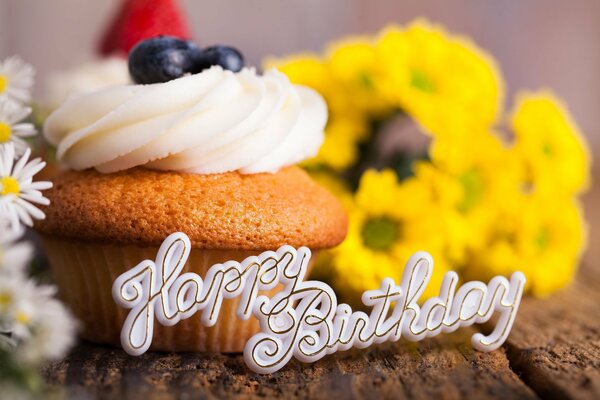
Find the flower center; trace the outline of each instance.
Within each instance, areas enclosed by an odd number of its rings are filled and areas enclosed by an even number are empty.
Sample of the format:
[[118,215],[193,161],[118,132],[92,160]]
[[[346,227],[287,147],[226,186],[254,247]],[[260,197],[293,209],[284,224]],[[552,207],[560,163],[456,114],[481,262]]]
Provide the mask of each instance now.
[[363,72],[359,75],[359,79],[361,83],[365,88],[369,90],[373,90],[374,89],[374,85],[373,80],[371,76],[368,72]]
[[377,218],[373,218],[366,221],[361,231],[363,242],[364,244],[371,249],[385,251],[391,247],[397,239],[399,235],[399,226],[397,222],[385,217],[381,217]]
[[11,126],[4,122],[0,122],[0,144],[7,143],[11,138],[11,134],[12,134],[11,130]]
[[435,87],[431,79],[422,71],[414,68],[411,72],[410,85],[415,88],[430,94],[435,92]]
[[463,188],[464,197],[460,205],[459,203],[459,210],[462,212],[466,212],[473,208],[477,203],[480,199],[483,192],[483,183],[481,175],[478,171],[474,170],[470,170],[465,173],[458,178]]
[[536,245],[539,251],[541,251],[545,250],[549,243],[550,239],[550,235],[547,229],[542,229],[538,234],[535,239]]
[[30,316],[27,314],[21,311],[18,311],[15,316],[15,320],[19,323],[23,325],[28,325],[31,320]]
[[12,297],[10,294],[6,293],[0,293],[0,306],[6,307],[7,306],[11,303],[12,299]]
[[8,80],[6,76],[2,75],[0,75],[0,93],[2,93],[7,90],[8,84]]
[[552,146],[548,143],[544,143],[542,147],[542,152],[543,150],[544,155],[549,156],[549,157],[553,155],[553,151]]
[[20,192],[19,182],[14,178],[10,176],[0,178],[0,195],[4,196],[11,195],[18,195]]

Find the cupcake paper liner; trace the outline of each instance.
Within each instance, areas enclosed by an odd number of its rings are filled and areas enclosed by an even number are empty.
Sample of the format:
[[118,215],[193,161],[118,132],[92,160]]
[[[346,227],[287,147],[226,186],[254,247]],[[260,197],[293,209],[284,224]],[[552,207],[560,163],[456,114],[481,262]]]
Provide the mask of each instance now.
[[[104,244],[72,241],[67,239],[44,236],[43,240],[50,263],[53,276],[58,286],[60,297],[82,324],[81,337],[92,342],[112,345],[120,347],[120,332],[124,321],[130,310],[119,307],[112,298],[112,284],[119,275],[147,259],[154,260],[158,251],[158,247],[145,247]],[[213,327],[205,327],[200,320],[200,312],[172,326],[166,327],[155,321],[153,339],[150,350],[160,351],[193,352],[218,352],[231,353],[242,352],[248,339],[260,330],[259,322],[253,317],[245,321],[238,318],[235,312],[240,298],[223,300],[218,320]],[[204,278],[208,270],[212,265],[230,260],[241,261],[249,256],[261,254],[262,250],[250,251],[192,249],[189,259],[181,273],[193,272]],[[278,287],[268,292],[260,292],[270,297],[282,289]]]

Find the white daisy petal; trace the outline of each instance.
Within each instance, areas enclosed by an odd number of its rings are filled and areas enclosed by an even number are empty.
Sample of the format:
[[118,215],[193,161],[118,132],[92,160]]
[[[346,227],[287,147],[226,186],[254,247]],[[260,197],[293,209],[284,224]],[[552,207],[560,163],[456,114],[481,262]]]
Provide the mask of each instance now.
[[13,229],[18,228],[19,222],[28,226],[32,226],[34,220],[44,219],[46,214],[33,204],[48,205],[49,201],[40,191],[52,188],[52,183],[43,181],[39,182],[33,182],[34,175],[44,168],[45,164],[39,158],[29,161],[30,149],[26,150],[22,157],[14,160],[14,142],[0,147],[0,217],[10,220],[10,224]]
[[[27,146],[21,138],[30,137],[34,136],[37,132],[33,124],[22,121],[30,115],[32,109],[7,98],[10,87],[2,89],[1,83],[0,86],[0,146],[4,146],[9,143],[15,143],[16,156],[23,154]],[[2,79],[8,79],[8,74],[2,72],[2,63],[0,63],[0,84]]]
[[[0,273],[7,272],[0,280],[0,295],[7,300],[0,305],[1,328],[5,332],[11,333],[12,345],[17,349],[14,353],[18,363],[28,363],[36,365],[45,360],[62,357],[73,344],[77,327],[76,321],[61,303],[54,298],[57,289],[53,286],[36,284],[32,279],[28,279],[23,270],[7,268]],[[11,244],[13,249],[18,248],[21,257],[31,256],[21,244]]]
[[29,194],[21,194],[20,199],[28,201],[28,202],[33,204],[33,203],[46,206],[50,204],[50,200],[42,196],[38,196]]
[[46,166],[46,162],[41,162],[40,159],[36,159],[28,163],[20,173],[21,178],[23,181],[30,180],[33,176],[39,172]]
[[33,83],[33,79],[35,72],[32,66],[20,59],[19,57],[13,56],[0,63],[0,78],[5,83],[0,92],[0,99],[8,103],[20,105],[28,102],[31,98],[31,90]]
[[33,124],[29,123],[18,123],[12,126],[12,128],[13,134],[20,137],[29,137],[34,136],[38,133],[37,132]]
[[3,153],[3,157],[0,158],[0,167],[2,168],[0,171],[0,175],[4,176],[10,174],[12,170],[12,166],[14,161],[15,152],[14,147],[9,144],[4,146],[0,149]]
[[49,205],[50,203],[48,199],[40,195],[40,192],[35,191],[32,193],[22,193],[20,196],[21,199],[34,203],[44,205]]
[[9,215],[11,228],[12,230],[21,229],[20,221],[19,219],[19,215],[18,211],[16,212],[14,212]]
[[[29,216],[34,218],[35,219],[43,219],[45,218],[45,214],[38,208],[29,202],[26,201],[21,198],[17,198],[16,202]],[[33,224],[33,220],[31,220],[31,224]]]
[[44,190],[49,189],[53,187],[53,183],[52,182],[42,181],[38,181],[40,182],[35,182],[31,183],[28,187],[31,189],[36,190]]
[[15,176],[19,176],[24,168],[28,161],[28,159],[31,153],[31,151],[28,147],[22,157],[18,160],[16,164],[13,165],[12,175]]
[[20,270],[24,269],[31,259],[33,254],[33,246],[29,243],[19,242],[21,243],[12,243],[8,245],[3,245],[4,249],[2,250],[3,254],[2,258],[0,260],[0,274],[6,273],[8,268],[16,270]]
[[31,227],[33,226],[33,220],[31,217],[21,205],[15,202],[14,205],[14,211],[19,221],[25,225]]
[[10,106],[10,102],[6,104],[8,105],[4,108],[6,112],[5,119],[7,123],[13,125],[23,120],[32,113],[32,109],[29,107]]

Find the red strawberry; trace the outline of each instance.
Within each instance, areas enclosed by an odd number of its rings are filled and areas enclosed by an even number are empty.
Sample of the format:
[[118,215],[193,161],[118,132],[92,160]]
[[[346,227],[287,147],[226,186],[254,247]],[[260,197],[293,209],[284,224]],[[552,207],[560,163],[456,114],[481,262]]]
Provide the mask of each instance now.
[[133,46],[142,40],[161,35],[168,35],[186,39],[191,38],[187,22],[177,0],[123,0],[121,8],[102,37],[99,50],[101,55],[108,55],[116,53],[127,55]]

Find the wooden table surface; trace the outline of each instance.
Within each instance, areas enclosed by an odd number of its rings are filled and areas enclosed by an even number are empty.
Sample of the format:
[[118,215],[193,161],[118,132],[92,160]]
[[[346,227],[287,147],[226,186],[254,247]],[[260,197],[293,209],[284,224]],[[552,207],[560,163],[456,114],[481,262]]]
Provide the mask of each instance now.
[[[464,329],[416,343],[404,341],[374,346],[364,350],[355,349],[329,356],[314,364],[303,364],[293,361],[280,371],[270,375],[259,375],[247,370],[241,355],[149,353],[139,357],[129,357],[122,350],[85,343],[79,345],[65,360],[48,365],[43,372],[47,381],[66,393],[68,398],[144,399],[197,398],[228,398],[281,397],[334,399],[361,398],[457,399],[510,398],[534,399],[539,398],[600,399],[600,267],[593,263],[600,257],[600,242],[592,232],[589,251],[573,285],[548,299],[524,298],[512,332],[503,348],[487,354],[474,351],[470,344],[470,336],[478,329],[486,330],[485,326]],[[592,226],[600,227],[600,192],[596,190],[586,197],[587,216]]]

